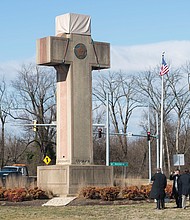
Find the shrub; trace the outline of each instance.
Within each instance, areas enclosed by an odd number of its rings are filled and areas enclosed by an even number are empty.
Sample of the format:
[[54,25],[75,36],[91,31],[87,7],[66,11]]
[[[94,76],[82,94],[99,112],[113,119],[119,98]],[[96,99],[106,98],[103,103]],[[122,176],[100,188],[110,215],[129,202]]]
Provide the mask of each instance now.
[[81,194],[84,198],[89,199],[98,199],[102,198],[100,196],[100,192],[98,187],[94,187],[89,186],[82,188],[82,190],[80,192],[80,196]]
[[18,202],[35,199],[47,199],[52,198],[53,194],[49,192],[40,189],[36,187],[34,189],[30,189],[20,188],[10,189],[0,188],[0,199],[1,199],[14,202]]
[[121,187],[103,187],[105,188],[101,188],[100,191],[100,196],[102,200],[108,201],[112,201],[117,199],[118,195],[119,194],[121,189],[119,188]]
[[[141,185],[140,187],[134,186],[122,187],[93,187],[95,186],[91,187],[92,186],[82,188],[80,192],[80,195],[87,199],[100,199],[107,201],[112,201],[117,199],[120,194],[121,199],[137,200],[148,199],[149,197],[152,186],[153,185],[149,184],[147,185]],[[172,185],[167,185],[166,190],[165,189],[167,198],[168,197],[171,197],[172,191]]]
[[122,188],[121,194],[123,198],[128,199],[135,199],[136,197],[141,198],[139,197],[144,198],[144,193],[140,193],[139,188],[136,186],[130,186]]

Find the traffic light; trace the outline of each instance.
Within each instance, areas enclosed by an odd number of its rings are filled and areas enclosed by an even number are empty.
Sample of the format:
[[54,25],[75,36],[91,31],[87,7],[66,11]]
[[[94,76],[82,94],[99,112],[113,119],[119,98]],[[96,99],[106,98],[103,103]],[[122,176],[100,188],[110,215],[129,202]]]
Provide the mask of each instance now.
[[98,128],[98,137],[101,138],[102,136],[102,128]]
[[150,141],[151,133],[149,132],[147,132],[147,141]]
[[38,120],[33,120],[33,131],[36,132],[37,130],[37,125],[36,127],[37,121]]

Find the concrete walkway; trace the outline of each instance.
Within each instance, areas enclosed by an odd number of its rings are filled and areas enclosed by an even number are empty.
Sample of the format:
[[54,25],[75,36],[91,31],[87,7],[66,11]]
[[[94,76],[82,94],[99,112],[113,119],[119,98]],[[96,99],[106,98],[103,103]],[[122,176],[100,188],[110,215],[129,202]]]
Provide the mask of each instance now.
[[62,196],[64,197],[57,197],[50,200],[46,203],[41,206],[65,206],[75,199],[77,197],[66,197]]

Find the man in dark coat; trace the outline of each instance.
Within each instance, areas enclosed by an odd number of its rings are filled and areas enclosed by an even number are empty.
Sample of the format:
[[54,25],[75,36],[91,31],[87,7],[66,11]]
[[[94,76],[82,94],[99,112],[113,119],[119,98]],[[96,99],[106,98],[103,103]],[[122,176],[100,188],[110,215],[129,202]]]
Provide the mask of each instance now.
[[170,175],[170,180],[174,180],[173,181],[172,196],[174,197],[176,202],[177,208],[182,208],[182,203],[181,190],[179,184],[180,180],[179,182],[180,176],[180,171],[181,170],[177,169]]
[[153,180],[153,183],[152,188],[150,194],[150,198],[155,199],[156,199],[157,203],[157,204],[156,208],[159,209],[164,209],[165,207],[164,203],[165,193],[165,189],[167,185],[167,180],[165,175],[161,173],[161,169],[159,169],[161,168],[157,169],[157,173],[155,174],[154,175],[151,179],[152,182]]
[[186,209],[186,203],[187,197],[190,193],[190,177],[189,170],[187,169],[185,169],[184,173],[180,176],[179,183],[180,189],[181,187],[182,199],[182,208]]

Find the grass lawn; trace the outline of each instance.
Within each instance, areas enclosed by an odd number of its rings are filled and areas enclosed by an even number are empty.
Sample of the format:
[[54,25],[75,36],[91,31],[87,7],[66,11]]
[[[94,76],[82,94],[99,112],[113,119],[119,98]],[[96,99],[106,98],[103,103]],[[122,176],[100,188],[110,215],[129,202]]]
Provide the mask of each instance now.
[[155,203],[143,203],[132,205],[105,205],[83,206],[76,206],[54,207],[30,206],[0,206],[0,219],[3,220],[58,220],[56,219],[73,220],[79,219],[86,220],[91,220],[95,219],[108,220],[144,219],[176,219],[190,219],[190,205],[185,209],[180,209],[174,208],[176,204],[172,203],[166,203],[166,209],[162,210],[155,210]]

